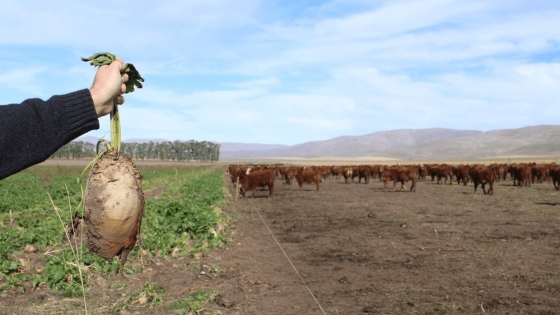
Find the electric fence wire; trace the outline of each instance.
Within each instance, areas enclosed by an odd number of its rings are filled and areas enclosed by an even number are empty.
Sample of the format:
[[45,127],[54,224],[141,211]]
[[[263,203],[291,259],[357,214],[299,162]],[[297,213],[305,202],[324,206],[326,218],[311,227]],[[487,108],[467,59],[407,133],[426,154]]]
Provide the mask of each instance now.
[[319,302],[316,298],[311,290],[303,278],[300,274],[295,266],[289,257],[276,238],[271,230],[266,223],[254,204],[253,203],[251,199],[247,198],[250,202],[253,208],[253,209],[257,214],[261,220],[280,249],[296,273],[303,284],[307,289],[313,299],[316,303],[323,314],[326,315],[326,313],[323,309]]

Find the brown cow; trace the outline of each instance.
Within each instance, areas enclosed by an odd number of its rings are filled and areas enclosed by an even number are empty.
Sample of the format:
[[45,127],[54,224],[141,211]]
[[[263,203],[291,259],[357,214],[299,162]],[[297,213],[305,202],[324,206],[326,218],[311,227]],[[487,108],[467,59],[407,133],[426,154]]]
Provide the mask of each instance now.
[[305,167],[301,167],[298,171],[295,176],[299,186],[299,190],[301,191],[303,186],[303,184],[308,184],[315,183],[317,188],[317,192],[320,188],[320,182],[322,181],[322,177],[320,171],[313,169],[306,169]]
[[371,178],[380,178],[380,172],[381,166],[379,165],[372,165],[368,168],[370,168],[371,174]]
[[345,183],[348,183],[349,179],[352,183],[353,181],[353,171],[352,167],[344,167],[343,170],[342,174],[345,180]]
[[424,168],[426,168],[426,174],[431,177],[431,181],[434,181],[435,176],[436,178],[437,171],[436,166],[437,168],[437,164],[424,164]]
[[469,173],[469,167],[468,165],[464,165],[460,165],[452,166],[452,173],[455,177],[457,179],[457,183],[459,184],[463,183],[464,186],[466,186],[468,182],[469,178],[468,171]]
[[[474,185],[474,192],[476,193],[477,188],[480,183],[484,194],[493,195],[493,186],[496,176],[495,171],[491,168],[484,165],[474,165],[469,167],[469,175]],[[490,184],[489,185],[488,193],[485,189],[486,184]]]
[[444,164],[439,164],[432,167],[432,168],[436,177],[437,177],[437,184],[440,184],[442,177],[444,180],[443,184],[446,184],[448,179],[450,180],[450,184],[452,184],[452,169],[450,165]]
[[406,190],[405,182],[412,181],[410,191],[415,191],[416,183],[416,179],[418,172],[418,167],[414,166],[394,166],[392,167],[384,167],[381,173],[381,177],[384,184],[384,192],[388,187],[388,182],[393,180],[393,191],[395,191],[396,183],[399,182],[401,183],[401,190]]
[[370,179],[371,175],[371,170],[369,166],[364,166],[364,165],[358,167],[358,183],[361,183],[362,178],[364,178],[364,180],[365,184],[369,184]]
[[269,192],[269,196],[272,197],[274,189],[275,173],[274,169],[262,169],[264,170],[253,171],[249,168],[246,175],[243,180],[240,191],[241,197],[245,196],[248,191],[252,191],[252,197],[254,197],[257,188],[261,187],[268,186]]
[[507,174],[506,169],[506,167],[502,164],[501,164],[494,163],[488,166],[495,171],[496,177],[495,181],[499,183],[500,179],[504,179],[505,181],[504,175]]
[[531,182],[533,183],[538,182],[536,183],[541,183],[546,180],[548,180],[549,172],[549,165],[545,164],[540,164],[532,163],[530,164],[531,170]]
[[556,166],[549,170],[549,175],[551,178],[554,186],[556,190],[560,190],[560,166]]
[[428,175],[429,166],[426,164],[425,164],[421,166],[420,165],[419,170],[418,179],[425,180]]
[[294,178],[297,171],[297,168],[295,167],[286,167],[284,170],[284,177],[286,184],[291,185],[292,183],[292,179]]
[[342,167],[340,166],[331,166],[331,177],[335,177],[333,178],[338,179],[342,174]]
[[532,178],[531,167],[526,163],[517,164],[513,163],[515,164],[510,165],[508,169],[508,171],[511,175],[513,181],[513,185],[516,186],[523,186],[521,185],[531,186],[531,176]]

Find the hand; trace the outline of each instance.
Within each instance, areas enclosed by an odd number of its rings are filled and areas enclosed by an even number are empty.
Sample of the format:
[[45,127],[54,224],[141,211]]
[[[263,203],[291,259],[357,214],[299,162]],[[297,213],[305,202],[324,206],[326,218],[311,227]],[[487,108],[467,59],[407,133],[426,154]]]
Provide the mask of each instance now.
[[97,71],[90,91],[97,115],[98,118],[106,115],[112,112],[114,104],[123,104],[125,100],[123,94],[126,90],[125,82],[128,82],[128,74],[125,73],[125,68],[123,60],[117,56],[115,61],[108,65],[100,66]]

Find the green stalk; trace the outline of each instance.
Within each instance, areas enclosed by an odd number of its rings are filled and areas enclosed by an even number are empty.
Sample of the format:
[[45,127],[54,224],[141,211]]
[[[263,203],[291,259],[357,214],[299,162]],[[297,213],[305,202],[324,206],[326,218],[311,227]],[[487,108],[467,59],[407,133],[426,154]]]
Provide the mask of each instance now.
[[111,141],[111,147],[117,150],[117,152],[121,152],[121,133],[120,116],[118,110],[118,106],[115,101],[114,103],[113,110],[110,114],[110,119]]

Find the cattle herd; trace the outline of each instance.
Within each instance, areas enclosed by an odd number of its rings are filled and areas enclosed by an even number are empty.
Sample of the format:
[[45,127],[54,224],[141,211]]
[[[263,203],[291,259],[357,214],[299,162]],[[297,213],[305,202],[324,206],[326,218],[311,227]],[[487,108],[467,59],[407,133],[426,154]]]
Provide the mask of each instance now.
[[494,190],[494,183],[510,178],[515,186],[530,186],[534,182],[552,181],[556,190],[560,190],[560,167],[553,163],[548,164],[526,163],[500,164],[496,163],[488,165],[480,164],[469,165],[465,164],[455,165],[443,163],[439,164],[405,165],[388,165],[306,166],[266,165],[246,165],[230,164],[227,169],[233,185],[238,183],[241,196],[245,196],[248,191],[254,196],[257,189],[267,187],[271,197],[274,193],[274,184],[276,180],[282,180],[290,186],[295,178],[301,191],[304,184],[316,184],[316,190],[320,190],[321,182],[328,179],[344,178],[345,183],[363,182],[367,185],[372,178],[378,178],[383,184],[383,190],[388,190],[391,182],[393,192],[398,182],[401,184],[400,190],[407,190],[406,183],[410,181],[410,191],[416,191],[416,180],[437,180],[437,184],[452,184],[454,180],[459,184],[467,185],[471,181],[474,186],[474,193],[480,185],[485,194],[492,195]]

